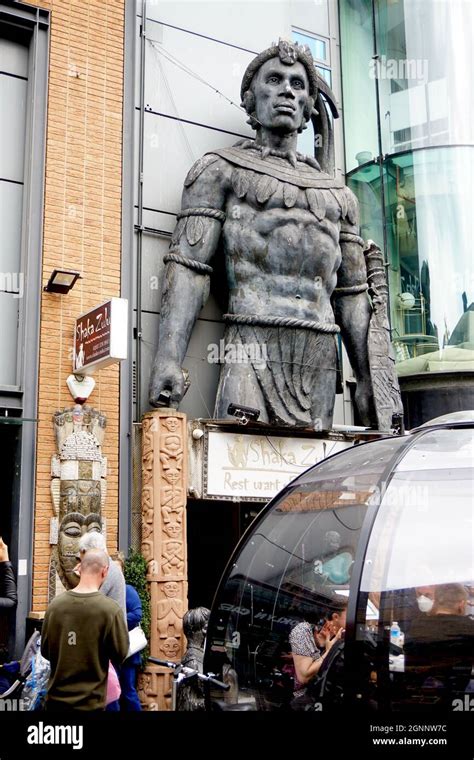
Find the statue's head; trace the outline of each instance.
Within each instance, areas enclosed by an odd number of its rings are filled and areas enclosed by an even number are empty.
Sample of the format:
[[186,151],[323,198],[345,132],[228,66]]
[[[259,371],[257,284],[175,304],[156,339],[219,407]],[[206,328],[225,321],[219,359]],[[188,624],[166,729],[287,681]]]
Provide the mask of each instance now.
[[80,549],[80,542],[85,534],[94,533],[100,533],[102,528],[100,515],[93,513],[85,515],[79,512],[68,512],[62,519],[59,527],[58,544],[58,556],[59,564],[58,571],[63,585],[67,588],[72,588],[77,585],[79,578],[74,572],[74,568],[78,562],[77,556]]
[[280,40],[278,44],[268,48],[251,61],[244,74],[241,87],[242,105],[249,115],[249,124],[258,131],[262,125],[276,131],[287,132],[302,131],[311,117],[318,91],[318,77],[311,54],[305,46]]
[[210,615],[210,609],[203,607],[199,607],[188,610],[183,617],[183,631],[188,641],[188,645],[192,644],[196,646],[203,646],[204,640],[206,635],[208,622]]

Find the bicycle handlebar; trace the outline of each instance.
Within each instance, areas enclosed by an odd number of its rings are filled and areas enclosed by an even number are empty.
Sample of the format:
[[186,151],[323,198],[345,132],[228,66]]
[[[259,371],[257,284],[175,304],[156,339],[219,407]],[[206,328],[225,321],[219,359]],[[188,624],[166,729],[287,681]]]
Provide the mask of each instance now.
[[211,683],[225,691],[230,690],[230,685],[222,682],[215,678],[214,679],[214,674],[203,674],[198,671],[174,662],[162,660],[154,657],[148,657],[148,661],[174,670],[184,674],[187,679],[193,676],[197,676],[200,680]]
[[150,656],[146,659],[152,663],[160,665],[173,669],[177,668],[179,665],[179,663],[175,663],[170,661],[167,661],[163,660]]
[[[209,674],[205,676],[204,675],[204,680],[218,687],[224,691],[229,691],[230,687],[230,685],[222,682],[215,678]],[[198,673],[198,677],[202,679],[202,675]]]

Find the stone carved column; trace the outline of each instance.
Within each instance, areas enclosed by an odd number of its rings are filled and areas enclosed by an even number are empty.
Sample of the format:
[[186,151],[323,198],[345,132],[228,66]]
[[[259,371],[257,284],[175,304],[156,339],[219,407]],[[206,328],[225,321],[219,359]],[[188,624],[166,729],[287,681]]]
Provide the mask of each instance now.
[[[155,657],[179,662],[186,647],[182,627],[182,619],[187,607],[187,568],[186,513],[187,476],[186,415],[171,409],[158,409],[144,415],[142,423],[142,552],[147,562],[151,601],[150,654]],[[140,679],[139,689],[140,699],[147,710],[165,710],[170,708],[171,676],[169,671],[159,666],[149,664]]]

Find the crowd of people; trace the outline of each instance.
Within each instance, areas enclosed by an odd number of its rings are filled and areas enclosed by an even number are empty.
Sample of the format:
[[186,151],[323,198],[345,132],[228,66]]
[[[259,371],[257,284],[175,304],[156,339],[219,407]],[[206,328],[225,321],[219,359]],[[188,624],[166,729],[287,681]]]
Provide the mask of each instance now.
[[[129,632],[140,623],[142,616],[140,597],[134,587],[125,583],[123,558],[112,559],[107,551],[104,536],[97,532],[90,532],[81,538],[75,571],[79,583],[74,588],[57,596],[47,608],[41,631],[41,653],[51,666],[44,707],[47,712],[90,711],[140,711],[141,707],[137,691],[137,679],[140,656],[139,652],[129,656]],[[14,608],[17,600],[16,584],[6,545],[0,537],[0,611]],[[0,694],[6,691],[10,685],[8,673],[0,670]],[[2,659],[9,659],[6,651]]]
[[[134,587],[125,582],[123,557],[112,558],[107,552],[104,535],[92,531],[81,538],[75,571],[79,581],[75,588],[58,595],[48,607],[41,630],[41,653],[51,666],[44,708],[47,712],[141,710],[137,689],[140,653],[129,655],[129,632],[140,623],[142,616],[140,597]],[[455,582],[414,588],[409,618],[404,619],[403,666],[403,682],[406,693],[418,699],[427,691],[437,696],[435,704],[445,709],[450,706],[453,696],[469,688],[474,660],[472,645],[474,637],[474,620],[467,613],[468,593],[464,585]],[[341,705],[344,688],[344,639],[348,599],[343,598],[330,606],[317,624],[304,620],[294,626],[289,635],[293,680],[292,710],[312,710],[318,699],[325,698],[328,704],[328,683],[332,684],[331,702]],[[0,620],[7,618],[17,605],[17,587],[6,544],[0,536]],[[8,669],[0,668],[0,695],[9,687]],[[204,609],[206,615],[199,621],[199,636],[204,637],[209,611]],[[372,662],[368,667],[367,680],[376,684],[376,669]],[[9,658],[5,649],[0,654],[0,665]],[[187,634],[192,644],[194,629],[192,625]],[[376,640],[371,638],[371,651],[375,652]],[[200,638],[198,655],[202,657],[202,642]],[[193,622],[188,613],[186,619],[189,624]]]

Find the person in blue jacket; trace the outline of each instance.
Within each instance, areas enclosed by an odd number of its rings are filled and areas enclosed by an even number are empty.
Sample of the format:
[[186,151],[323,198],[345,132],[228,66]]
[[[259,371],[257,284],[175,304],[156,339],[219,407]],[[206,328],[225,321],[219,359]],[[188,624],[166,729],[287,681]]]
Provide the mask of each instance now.
[[[120,699],[121,709],[125,711],[141,711],[142,709],[136,688],[138,671],[141,659],[139,651],[124,660],[120,669],[119,677],[121,688],[121,695]],[[141,621],[142,617],[142,610],[141,601],[137,591],[132,585],[126,583],[126,604],[127,626],[129,631],[136,627]],[[123,573],[124,567],[123,557],[118,555],[116,561]]]

